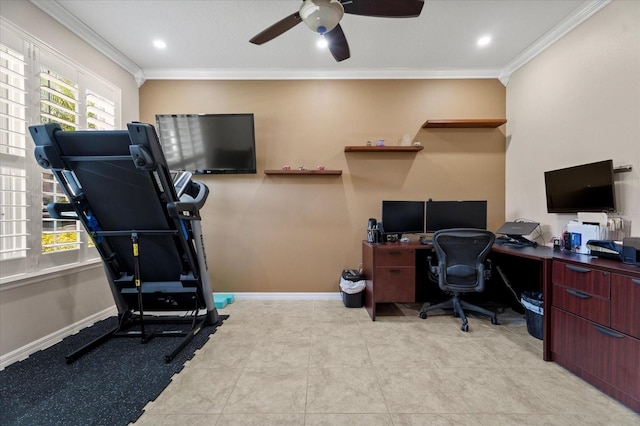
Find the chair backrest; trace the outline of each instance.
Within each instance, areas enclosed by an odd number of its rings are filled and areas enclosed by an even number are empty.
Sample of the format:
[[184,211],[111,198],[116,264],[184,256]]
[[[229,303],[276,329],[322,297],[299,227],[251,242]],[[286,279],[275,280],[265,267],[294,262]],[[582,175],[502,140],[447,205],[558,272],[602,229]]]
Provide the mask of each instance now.
[[452,292],[479,292],[484,291],[485,275],[485,267],[484,263],[495,240],[495,235],[489,231],[477,229],[458,228],[456,229],[446,229],[438,231],[433,235],[433,244],[438,260],[438,275],[439,285],[442,290]]

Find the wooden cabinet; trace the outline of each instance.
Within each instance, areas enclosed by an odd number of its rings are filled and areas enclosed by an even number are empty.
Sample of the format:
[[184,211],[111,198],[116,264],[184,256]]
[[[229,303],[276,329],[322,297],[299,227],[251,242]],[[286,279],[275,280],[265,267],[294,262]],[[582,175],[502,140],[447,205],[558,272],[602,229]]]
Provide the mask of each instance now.
[[375,321],[376,303],[415,303],[416,273],[416,249],[410,245],[406,245],[402,243],[394,244],[371,244],[363,241],[363,270],[366,284],[365,295],[365,306],[371,317]]
[[596,265],[554,259],[552,269],[551,344],[551,349],[553,360],[636,411],[640,411],[640,315],[638,308],[640,304],[640,276],[635,272],[627,275],[619,263],[599,261]]

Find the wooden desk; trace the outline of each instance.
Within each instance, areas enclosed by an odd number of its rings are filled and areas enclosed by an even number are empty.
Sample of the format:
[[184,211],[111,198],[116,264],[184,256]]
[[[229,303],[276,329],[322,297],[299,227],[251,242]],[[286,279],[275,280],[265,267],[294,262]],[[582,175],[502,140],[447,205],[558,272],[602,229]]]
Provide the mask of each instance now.
[[[366,284],[364,305],[372,320],[376,320],[376,303],[416,303],[416,286],[427,285],[426,279],[420,279],[416,277],[427,277],[424,273],[427,268],[424,251],[432,251],[432,245],[425,245],[417,242],[372,244],[363,240],[362,247],[363,271]],[[492,254],[499,255],[500,259],[494,263],[494,267],[498,266],[504,261],[509,262],[510,259],[517,258],[528,260],[534,269],[533,273],[537,278],[536,288],[542,291],[551,284],[551,262],[553,258],[553,250],[548,247],[533,247],[517,248],[501,246],[496,244],[492,249]],[[545,324],[543,328],[543,342],[549,342],[547,334],[550,329],[549,318],[545,315]],[[551,360],[550,349],[545,343],[544,352],[544,360]]]
[[[547,247],[514,248],[495,244],[490,255],[494,269],[500,266],[513,268],[512,278],[522,280],[533,277],[526,285],[543,290],[544,325],[543,330],[543,360],[557,363],[636,412],[640,412],[640,317],[640,267],[581,254],[556,252]],[[363,241],[362,248],[364,277],[366,281],[365,306],[372,320],[376,320],[376,303],[416,303],[416,287],[429,285],[423,272],[427,269],[426,254],[433,246],[416,243],[395,243],[373,244]]]

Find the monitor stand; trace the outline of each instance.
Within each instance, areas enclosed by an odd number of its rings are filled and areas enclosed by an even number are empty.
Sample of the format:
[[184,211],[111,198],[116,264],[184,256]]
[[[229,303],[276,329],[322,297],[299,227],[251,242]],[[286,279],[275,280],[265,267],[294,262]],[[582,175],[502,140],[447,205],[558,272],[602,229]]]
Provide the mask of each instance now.
[[537,247],[535,246],[539,245],[534,241],[532,241],[520,235],[507,235],[510,239],[525,246]]

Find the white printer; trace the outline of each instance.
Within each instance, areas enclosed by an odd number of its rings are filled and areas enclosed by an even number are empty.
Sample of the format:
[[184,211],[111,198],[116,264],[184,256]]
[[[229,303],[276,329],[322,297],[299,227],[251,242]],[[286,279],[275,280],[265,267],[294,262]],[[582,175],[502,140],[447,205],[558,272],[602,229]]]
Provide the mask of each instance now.
[[601,240],[605,238],[606,234],[606,228],[603,226],[592,224],[587,224],[577,221],[571,221],[567,226],[567,230],[571,235],[572,249],[579,253],[590,254],[590,250],[587,246],[587,242],[590,240]]

